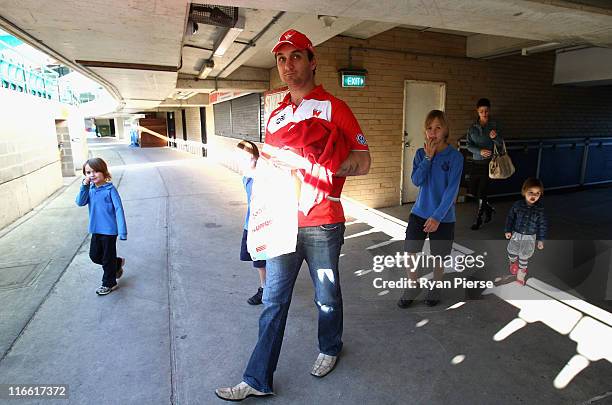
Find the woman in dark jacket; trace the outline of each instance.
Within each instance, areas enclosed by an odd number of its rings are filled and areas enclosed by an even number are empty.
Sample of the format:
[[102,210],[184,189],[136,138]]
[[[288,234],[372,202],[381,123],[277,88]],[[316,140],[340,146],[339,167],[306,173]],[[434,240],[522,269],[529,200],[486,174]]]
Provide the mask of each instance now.
[[480,228],[482,224],[490,222],[493,214],[495,210],[489,203],[487,198],[489,182],[489,165],[493,152],[494,145],[501,149],[503,143],[503,139],[498,133],[497,124],[489,119],[491,105],[489,99],[482,98],[477,101],[476,110],[478,117],[472,126],[468,129],[467,136],[467,147],[473,156],[473,162],[471,174],[470,188],[470,192],[474,197],[478,199],[478,209],[473,223],[470,229],[475,230]]

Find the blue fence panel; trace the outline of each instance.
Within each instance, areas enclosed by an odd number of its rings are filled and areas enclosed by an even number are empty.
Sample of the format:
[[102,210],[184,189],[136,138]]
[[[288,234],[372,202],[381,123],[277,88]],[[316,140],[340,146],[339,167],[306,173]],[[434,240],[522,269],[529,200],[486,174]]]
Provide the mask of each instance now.
[[540,166],[540,177],[546,188],[567,187],[580,185],[582,162],[584,151],[584,145],[573,144],[574,146],[553,144],[553,146],[546,147],[542,150],[542,154]]
[[585,176],[585,183],[597,183],[612,180],[612,144],[607,144],[604,142],[600,143],[596,141],[589,146],[588,157]]
[[[508,179],[492,181],[490,187],[490,195],[514,194],[519,193],[523,182],[526,178],[537,176],[542,180],[546,188],[558,188],[573,187],[585,185],[612,182],[612,137],[583,138],[567,138],[510,140],[506,141],[507,149],[516,169],[515,173]],[[471,163],[468,157],[465,162],[463,186],[468,186]],[[460,140],[460,148],[465,157],[470,156],[466,149],[466,140]]]

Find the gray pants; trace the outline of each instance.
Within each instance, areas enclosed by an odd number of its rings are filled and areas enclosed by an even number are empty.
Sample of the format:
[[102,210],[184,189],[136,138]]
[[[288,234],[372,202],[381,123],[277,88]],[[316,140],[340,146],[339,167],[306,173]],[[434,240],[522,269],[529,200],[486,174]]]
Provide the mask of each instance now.
[[529,235],[521,234],[517,232],[513,232],[507,248],[509,260],[514,263],[518,257],[519,263],[519,268],[523,269],[527,268],[528,260],[534,253],[536,241],[536,235]]

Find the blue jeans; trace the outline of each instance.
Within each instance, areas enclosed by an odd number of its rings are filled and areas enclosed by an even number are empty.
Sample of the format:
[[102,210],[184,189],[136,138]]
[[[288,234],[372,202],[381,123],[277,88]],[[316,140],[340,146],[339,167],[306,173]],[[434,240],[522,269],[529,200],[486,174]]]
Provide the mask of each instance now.
[[343,314],[341,289],[339,279],[338,264],[341,247],[344,241],[344,223],[299,228],[295,252],[267,260],[266,268],[266,280],[263,296],[264,308],[259,320],[259,337],[243,376],[243,380],[252,387],[262,392],[273,392],[273,374],[276,368],[282,344],[286,322],[296,279],[303,261],[307,262],[315,291],[315,302],[319,313],[318,332],[319,348],[321,353],[334,356],[338,355],[342,347]]

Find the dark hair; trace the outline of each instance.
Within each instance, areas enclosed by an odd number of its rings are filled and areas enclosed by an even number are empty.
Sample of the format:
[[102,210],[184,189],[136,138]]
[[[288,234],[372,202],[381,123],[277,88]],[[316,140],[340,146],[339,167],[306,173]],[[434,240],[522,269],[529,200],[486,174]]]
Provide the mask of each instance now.
[[253,158],[257,160],[259,157],[259,152],[258,148],[256,144],[250,141],[246,140],[242,140],[235,146],[238,148],[247,152],[251,154]]
[[83,174],[86,175],[85,166],[88,165],[93,170],[97,172],[102,172],[106,180],[110,181],[112,177],[109,171],[106,162],[102,159],[97,157],[95,158],[90,158],[83,164],[82,169]]
[[450,133],[450,129],[448,121],[446,115],[443,111],[439,110],[431,110],[427,115],[424,122],[424,129],[426,130],[433,120],[437,118],[440,122],[447,130],[445,137],[446,141],[449,137]]
[[[307,53],[307,56],[310,63],[314,58],[315,57],[314,52],[310,49],[306,49]],[[316,74],[316,66],[314,70],[313,68],[313,78]]]
[[539,178],[530,177],[525,180],[522,186],[521,193],[524,197],[529,188],[539,188],[542,196],[544,193],[544,187],[542,182]]
[[481,98],[477,101],[476,108],[482,107],[482,106],[490,108],[491,106],[490,100],[486,98]]

